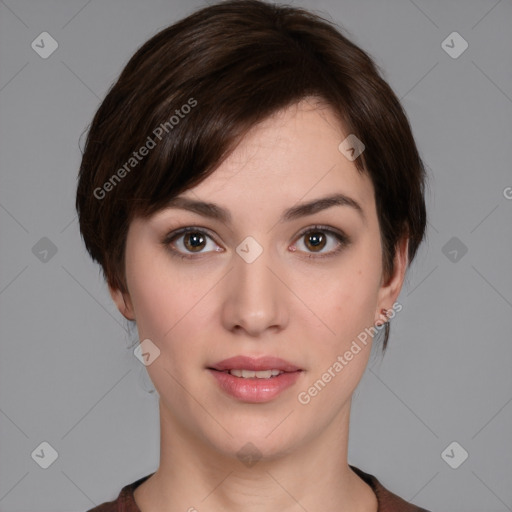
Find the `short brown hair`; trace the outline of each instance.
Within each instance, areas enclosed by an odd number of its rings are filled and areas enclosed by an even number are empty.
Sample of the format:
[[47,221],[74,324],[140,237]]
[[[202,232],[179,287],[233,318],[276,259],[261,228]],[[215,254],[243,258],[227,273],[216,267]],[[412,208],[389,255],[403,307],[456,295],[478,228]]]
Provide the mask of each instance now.
[[[381,236],[383,272],[386,277],[392,273],[396,245],[404,236],[409,238],[409,265],[424,236],[426,221],[424,194],[425,171],[406,116],[395,94],[381,76],[373,60],[361,49],[345,37],[337,26],[325,19],[303,9],[255,0],[227,0],[201,9],[156,34],[137,50],[114,83],[95,115],[88,132],[79,173],[76,203],[81,233],[90,256],[101,265],[105,278],[112,287],[126,291],[124,256],[126,237],[130,221],[137,216],[149,216],[165,206],[169,199],[198,184],[213,172],[231,152],[249,129],[272,114],[308,96],[315,96],[330,106],[348,131],[364,143],[365,150],[354,162],[359,172],[368,174],[373,183]],[[385,350],[390,328],[386,323]]]

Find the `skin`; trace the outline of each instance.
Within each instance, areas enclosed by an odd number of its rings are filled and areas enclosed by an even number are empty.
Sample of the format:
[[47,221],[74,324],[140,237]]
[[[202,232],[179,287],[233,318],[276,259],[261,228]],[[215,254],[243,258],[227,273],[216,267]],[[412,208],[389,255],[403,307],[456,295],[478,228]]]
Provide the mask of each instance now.
[[[309,99],[283,110],[253,128],[213,174],[181,196],[215,203],[232,212],[230,225],[180,208],[166,208],[148,219],[135,218],[130,225],[126,245],[126,279],[128,294],[112,288],[110,292],[122,315],[136,321],[140,340],[149,339],[160,349],[160,356],[146,368],[159,396],[161,439],[160,466],[153,476],[135,490],[134,497],[142,512],[199,510],[264,512],[309,510],[375,512],[378,503],[372,489],[348,467],[347,458],[351,397],[365,370],[370,353],[371,341],[306,405],[299,403],[297,394],[308,389],[348,349],[359,333],[383,320],[381,308],[391,309],[400,292],[407,264],[407,239],[402,240],[396,252],[394,274],[385,280],[382,271],[380,234],[372,181],[337,149],[346,135],[331,110]],[[271,355],[280,357],[303,369],[296,384],[269,402],[257,404],[237,400],[222,391],[206,368],[224,359],[241,354],[251,356]],[[358,201],[364,211],[364,219],[350,206],[336,206],[287,222],[278,222],[282,212],[293,205],[330,195],[339,191]],[[308,233],[299,236],[302,230],[320,224],[345,232],[351,242],[338,253],[322,259],[319,255],[331,253],[339,244],[335,236],[321,229],[327,245],[315,248]],[[171,232],[186,225],[209,231],[199,254],[183,234],[166,247],[161,241]],[[252,236],[264,250],[253,263],[247,263],[235,250],[247,236]],[[241,462],[236,453],[250,441],[261,453],[261,459],[250,468]],[[172,256],[171,248],[197,259],[187,260]]]

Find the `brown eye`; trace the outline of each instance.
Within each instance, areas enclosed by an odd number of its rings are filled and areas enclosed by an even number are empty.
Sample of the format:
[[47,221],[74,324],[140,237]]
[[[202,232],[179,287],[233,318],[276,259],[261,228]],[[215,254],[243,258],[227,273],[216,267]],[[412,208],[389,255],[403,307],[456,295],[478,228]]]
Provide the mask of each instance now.
[[306,247],[314,252],[320,250],[324,248],[326,244],[326,236],[320,231],[312,231],[307,233],[305,237],[305,243]]
[[200,252],[204,247],[206,242],[206,238],[199,232],[189,232],[184,235],[184,245],[186,249],[192,252]]
[[334,256],[351,243],[348,236],[341,232],[336,231],[331,228],[324,227],[320,225],[317,225],[305,230],[300,233],[294,246],[294,251],[299,249],[299,252],[306,254],[308,258],[321,258]]
[[216,244],[212,235],[201,229],[190,226],[172,232],[165,236],[161,243],[169,250],[171,255],[183,258],[194,258],[212,252],[222,252],[222,249]]

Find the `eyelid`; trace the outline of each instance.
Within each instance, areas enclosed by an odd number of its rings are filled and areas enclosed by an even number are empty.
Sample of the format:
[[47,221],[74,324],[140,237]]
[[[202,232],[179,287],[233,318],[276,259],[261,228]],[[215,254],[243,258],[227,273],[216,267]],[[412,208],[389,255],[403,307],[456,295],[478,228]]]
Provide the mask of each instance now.
[[165,235],[161,243],[169,252],[173,257],[177,257],[184,260],[194,260],[203,257],[210,252],[221,252],[219,251],[212,251],[193,253],[184,253],[173,247],[173,241],[190,232],[196,233],[198,232],[204,234],[214,241],[217,246],[219,246],[210,230],[201,226],[188,225],[184,227],[172,230]]
[[293,245],[302,237],[306,234],[311,232],[320,231],[329,234],[337,239],[338,244],[336,248],[328,252],[324,253],[306,252],[304,257],[308,259],[319,259],[332,257],[337,255],[338,253],[351,244],[351,238],[341,230],[326,225],[316,224],[305,228],[299,232],[299,234],[295,237]]
[[[292,246],[303,236],[308,233],[317,231],[321,231],[329,234],[337,239],[338,245],[335,249],[325,253],[316,253],[312,252],[306,253],[306,258],[314,258],[319,259],[334,256],[351,243],[351,239],[341,230],[329,226],[318,224],[314,224],[303,229],[293,238]],[[205,234],[210,238],[219,246],[214,236],[210,230],[201,226],[192,225],[188,225],[184,227],[172,230],[163,237],[162,244],[169,249],[172,255],[185,259],[196,259],[213,251],[195,253],[184,253],[174,248],[170,247],[174,240],[190,232],[197,232]],[[297,251],[301,253],[304,251]]]
[[305,228],[299,232],[295,239],[297,239],[307,233],[317,231],[322,231],[327,232],[331,234],[337,235],[341,238],[348,243],[349,237],[342,231],[338,229],[325,225],[315,224]]
[[215,237],[209,229],[201,226],[192,225],[188,225],[181,228],[179,228],[169,231],[164,237],[162,241],[164,245],[170,244],[173,240],[181,235],[185,234],[189,232],[199,232],[203,233],[207,235],[215,241]]

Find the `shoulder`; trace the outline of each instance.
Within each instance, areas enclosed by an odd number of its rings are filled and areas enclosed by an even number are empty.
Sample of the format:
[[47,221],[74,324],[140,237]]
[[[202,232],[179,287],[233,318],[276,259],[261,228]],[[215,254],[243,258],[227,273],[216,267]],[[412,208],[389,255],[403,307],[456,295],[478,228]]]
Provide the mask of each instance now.
[[355,466],[349,465],[350,468],[372,488],[376,495],[378,503],[378,512],[431,512],[406,501],[382,486],[382,485],[376,477],[361,470]]
[[151,476],[153,473],[141,478],[123,487],[115,500],[103,503],[87,511],[88,512],[140,512],[133,495],[135,489]]

